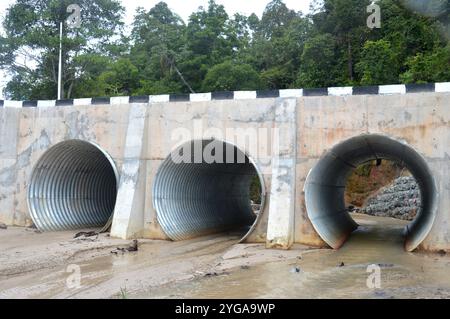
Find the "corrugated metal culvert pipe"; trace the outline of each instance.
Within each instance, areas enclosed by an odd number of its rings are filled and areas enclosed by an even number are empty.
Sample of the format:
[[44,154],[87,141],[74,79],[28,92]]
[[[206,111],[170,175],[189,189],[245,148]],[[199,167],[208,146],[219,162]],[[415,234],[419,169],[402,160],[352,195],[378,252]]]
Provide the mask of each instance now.
[[[200,140],[187,143],[175,151],[164,161],[157,174],[153,189],[153,202],[157,212],[158,221],[168,237],[173,240],[183,240],[214,233],[237,229],[242,229],[246,231],[255,223],[256,215],[252,210],[250,196],[250,185],[254,176],[259,176],[261,185],[262,180],[255,166],[247,156],[233,145],[215,140]],[[215,158],[213,164],[201,154],[213,154]]]
[[305,184],[305,202],[308,215],[314,227],[323,240],[333,248],[339,248],[344,244],[350,234],[358,227],[349,214],[345,205],[344,195],[347,179],[353,170],[365,162],[378,159],[385,159],[399,162],[405,165],[415,178],[420,188],[422,206],[415,220],[406,228],[405,249],[409,251],[415,250],[426,237],[433,225],[437,210],[437,189],[434,179],[425,159],[412,148],[403,143],[382,135],[363,135],[352,138],[337,145],[321,158],[315,167],[310,171]]
[[81,140],[71,140],[57,144],[46,152],[39,160],[33,171],[28,190],[28,203],[32,219],[39,230],[46,231],[57,231],[99,227],[103,227],[108,221],[113,212],[115,206],[117,193],[117,171],[111,158],[97,146]]

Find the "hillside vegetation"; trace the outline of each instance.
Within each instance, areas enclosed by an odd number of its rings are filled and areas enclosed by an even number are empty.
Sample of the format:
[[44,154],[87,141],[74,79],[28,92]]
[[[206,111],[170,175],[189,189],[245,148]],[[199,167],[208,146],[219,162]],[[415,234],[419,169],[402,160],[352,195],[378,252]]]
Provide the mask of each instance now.
[[372,0],[333,0],[315,1],[308,15],[291,10],[280,0],[274,0],[268,4],[261,18],[254,14],[247,16],[239,15],[229,16],[222,5],[210,0],[207,7],[201,7],[185,22],[162,1],[149,10],[137,9],[132,26],[124,26],[124,9],[118,0],[17,0],[8,10],[3,21],[4,32],[0,37],[0,67],[12,76],[4,92],[8,98],[17,100],[55,99],[57,91],[59,31],[57,26],[69,16],[65,9],[69,4],[76,3],[82,7],[82,24],[80,29],[64,28],[63,55],[63,98],[133,95],[144,95],[232,90],[253,90],[384,84],[450,81],[449,9],[450,2],[446,0],[381,0],[377,2],[381,9],[381,28],[370,29],[367,25],[367,7]]

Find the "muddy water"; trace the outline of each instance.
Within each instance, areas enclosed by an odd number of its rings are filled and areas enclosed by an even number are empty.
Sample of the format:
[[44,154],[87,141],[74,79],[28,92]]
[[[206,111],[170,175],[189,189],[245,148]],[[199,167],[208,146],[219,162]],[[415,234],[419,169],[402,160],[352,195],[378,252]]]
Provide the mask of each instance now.
[[[390,219],[383,219],[360,215],[355,218],[361,226],[352,236],[342,249],[337,251],[327,250],[311,250],[302,252],[297,261],[270,263],[239,270],[225,275],[193,281],[182,284],[169,285],[155,290],[141,292],[133,296],[139,298],[304,298],[450,298],[450,292],[450,258],[444,256],[408,253],[403,250],[403,241],[402,232],[406,223]],[[367,281],[370,274],[366,270],[370,264],[377,264],[381,270],[381,287],[377,289],[368,288]]]
[[[138,253],[111,254],[99,258],[93,250],[82,252],[80,256],[75,255],[62,266],[11,276],[0,276],[0,298],[234,298],[450,298],[450,257],[440,255],[404,252],[402,233],[404,222],[390,219],[359,215],[354,217],[361,226],[340,250],[313,250],[298,246],[289,252],[269,251],[258,245],[237,245],[241,234],[215,235],[182,242],[150,241],[141,246]],[[367,267],[372,264],[380,265],[381,273],[381,289],[367,288]],[[66,271],[69,264],[79,265],[81,273],[81,287],[71,288],[67,284],[71,274]]]

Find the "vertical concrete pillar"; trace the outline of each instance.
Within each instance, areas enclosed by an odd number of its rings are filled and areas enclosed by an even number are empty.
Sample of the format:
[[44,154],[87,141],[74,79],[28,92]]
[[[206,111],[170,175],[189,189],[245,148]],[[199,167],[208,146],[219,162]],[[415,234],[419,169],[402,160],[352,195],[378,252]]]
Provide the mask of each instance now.
[[272,179],[270,193],[268,226],[267,233],[267,248],[273,248],[288,249],[292,246],[294,239],[295,194],[296,158],[296,150],[297,146],[296,137],[296,116],[297,108],[296,99],[277,100],[275,119],[275,123],[278,133],[278,137],[274,142],[272,149],[273,160],[272,163]]
[[430,251],[438,251],[442,250],[446,251],[450,251],[450,157],[447,153],[444,159],[437,159],[429,160],[428,163],[435,179],[438,195],[438,205],[436,218],[429,234],[419,247],[419,249]]
[[14,225],[16,221],[16,215],[15,217],[16,207],[17,171],[17,147],[19,131],[20,108],[0,107],[0,222],[10,225]]
[[144,228],[145,190],[146,185],[145,180],[145,161],[141,159],[146,140],[144,135],[145,131],[146,115],[148,104],[132,104],[130,110],[126,141],[124,152],[124,160],[119,183],[117,199],[111,231],[111,236],[116,238],[129,239],[137,238],[141,236]]

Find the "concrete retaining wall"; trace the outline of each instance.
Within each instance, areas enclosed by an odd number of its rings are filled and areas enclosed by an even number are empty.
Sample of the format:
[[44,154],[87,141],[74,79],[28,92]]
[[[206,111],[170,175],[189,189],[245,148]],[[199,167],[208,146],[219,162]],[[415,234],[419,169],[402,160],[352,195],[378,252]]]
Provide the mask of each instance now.
[[[94,143],[111,156],[119,170],[120,180],[117,201],[111,235],[124,238],[167,238],[159,226],[155,209],[152,203],[152,185],[160,165],[178,144],[196,139],[216,138],[230,142],[246,152],[264,176],[266,203],[258,221],[246,238],[249,242],[266,242],[269,247],[287,248],[294,242],[318,246],[326,245],[314,230],[306,212],[303,190],[307,174],[324,154],[334,146],[352,137],[364,134],[382,134],[407,144],[425,158],[434,176],[439,196],[438,212],[431,231],[420,247],[429,250],[450,249],[450,82],[430,85],[407,86],[403,85],[361,88],[340,88],[301,90],[285,90],[265,92],[235,92],[206,94],[52,101],[0,102],[0,221],[9,225],[28,226],[32,224],[27,204],[27,188],[34,165],[49,148],[64,140],[79,139]],[[234,129],[241,133],[256,129],[271,134],[268,142],[249,148],[245,140],[228,141],[223,135],[228,129]],[[190,133],[188,138],[174,140],[173,132]]]

